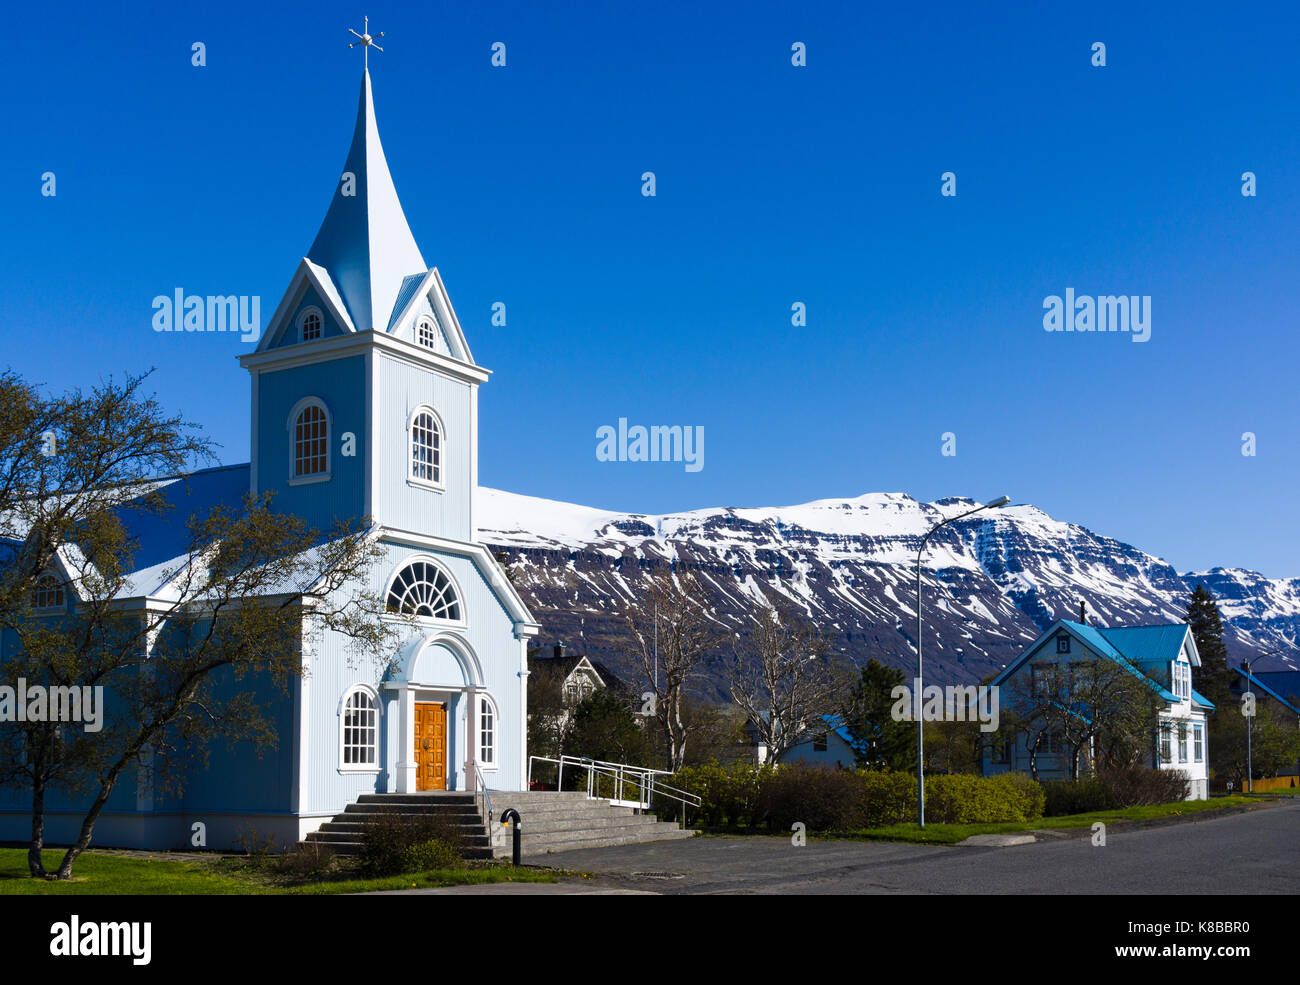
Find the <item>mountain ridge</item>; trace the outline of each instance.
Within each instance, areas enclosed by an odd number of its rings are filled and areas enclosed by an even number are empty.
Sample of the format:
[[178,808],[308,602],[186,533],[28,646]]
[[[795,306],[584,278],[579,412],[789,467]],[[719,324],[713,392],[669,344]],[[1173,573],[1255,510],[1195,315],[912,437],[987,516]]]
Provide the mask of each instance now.
[[[696,566],[715,592],[715,616],[723,629],[743,635],[752,608],[768,590],[781,594],[836,636],[836,649],[858,664],[874,658],[909,671],[915,664],[915,563],[920,541],[933,524],[978,505],[972,500],[954,496],[925,504],[903,493],[871,493],[780,507],[712,507],[665,514],[615,512],[482,487],[476,502],[478,537],[502,557],[517,588],[543,625],[542,643],[562,640],[636,680],[642,675],[629,658],[619,608],[654,567],[668,561]],[[1225,567],[1181,574],[1168,561],[1024,503],[990,510],[944,527],[931,538],[923,560],[923,622],[927,675],[939,683],[975,681],[999,669],[1057,617],[1077,617],[1080,600],[1087,603],[1089,618],[1106,626],[1182,621],[1190,592],[1201,581],[1218,597],[1231,660],[1250,658],[1257,669],[1300,670],[1300,578],[1271,579],[1249,569]],[[722,651],[704,666],[697,690],[719,698],[725,689]]]

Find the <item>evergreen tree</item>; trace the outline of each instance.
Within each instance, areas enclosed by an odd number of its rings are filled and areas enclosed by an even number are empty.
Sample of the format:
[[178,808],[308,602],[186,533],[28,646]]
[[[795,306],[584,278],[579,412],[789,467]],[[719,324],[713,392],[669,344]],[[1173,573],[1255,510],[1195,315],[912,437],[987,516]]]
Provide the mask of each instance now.
[[1196,690],[1211,701],[1221,712],[1230,701],[1230,674],[1226,647],[1223,640],[1223,627],[1217,603],[1212,593],[1202,584],[1198,584],[1189,601],[1186,620],[1190,626],[1202,663],[1195,677]]
[[872,769],[915,770],[915,723],[894,721],[890,713],[895,700],[892,696],[893,687],[906,683],[905,673],[871,658],[863,670],[850,695],[844,721],[853,739],[859,766]]

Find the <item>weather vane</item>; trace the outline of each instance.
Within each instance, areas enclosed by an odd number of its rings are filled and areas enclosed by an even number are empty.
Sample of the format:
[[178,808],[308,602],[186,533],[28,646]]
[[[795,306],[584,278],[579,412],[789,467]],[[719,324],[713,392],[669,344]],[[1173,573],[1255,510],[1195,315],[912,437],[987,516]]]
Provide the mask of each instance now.
[[375,47],[378,51],[382,52],[383,48],[375,43],[377,39],[384,37],[384,32],[380,32],[376,35],[372,37],[368,31],[368,16],[364,18],[363,33],[359,34],[354,30],[350,29],[348,31],[360,40],[350,44],[349,48],[356,47],[358,44],[364,47],[365,63],[364,67],[368,72],[368,48]]

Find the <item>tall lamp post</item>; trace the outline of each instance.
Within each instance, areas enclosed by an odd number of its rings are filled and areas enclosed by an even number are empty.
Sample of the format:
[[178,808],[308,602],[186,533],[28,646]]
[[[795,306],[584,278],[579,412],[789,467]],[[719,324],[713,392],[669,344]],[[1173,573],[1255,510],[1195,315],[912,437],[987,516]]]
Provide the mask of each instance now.
[[[913,696],[913,708],[918,708],[924,703],[918,700],[922,698],[923,682],[922,641],[922,614],[921,609],[922,575],[921,562],[923,553],[931,536],[947,524],[961,520],[985,509],[1002,507],[1009,502],[1009,497],[1004,495],[959,515],[943,520],[932,528],[923,539],[918,550],[916,566],[917,580],[916,606],[917,610],[917,632],[916,636],[917,656],[917,678],[915,683],[919,693]],[[924,829],[925,823],[924,769],[923,750],[923,716],[917,713],[918,814],[919,826]]]

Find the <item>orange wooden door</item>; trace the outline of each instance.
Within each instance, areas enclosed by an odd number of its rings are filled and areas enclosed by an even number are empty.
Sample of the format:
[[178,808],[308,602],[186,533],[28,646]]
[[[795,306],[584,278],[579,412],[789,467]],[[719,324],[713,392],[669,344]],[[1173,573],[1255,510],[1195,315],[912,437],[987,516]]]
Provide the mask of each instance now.
[[417,772],[417,791],[446,789],[446,707],[443,703],[417,702],[415,706],[415,737]]

